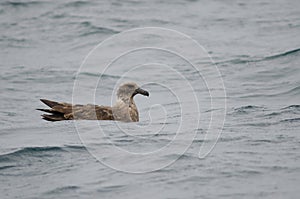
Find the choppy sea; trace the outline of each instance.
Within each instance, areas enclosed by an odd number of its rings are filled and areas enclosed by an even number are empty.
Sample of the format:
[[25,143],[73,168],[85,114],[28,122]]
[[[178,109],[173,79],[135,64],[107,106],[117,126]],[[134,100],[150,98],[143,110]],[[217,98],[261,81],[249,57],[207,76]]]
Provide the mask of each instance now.
[[[233,0],[138,1],[134,0],[111,1],[105,0],[98,1],[88,0],[77,1],[65,0],[58,1],[38,0],[1,0],[0,5],[0,65],[1,69],[0,92],[0,198],[221,198],[299,198],[300,166],[300,1],[286,0],[257,0],[251,1]],[[136,81],[150,92],[150,97],[137,96],[136,101],[140,114],[140,120],[137,124],[116,122],[78,121],[47,122],[42,120],[36,108],[46,108],[38,99],[42,98],[72,103],[77,87],[81,92],[75,102],[111,105],[112,90],[123,80]],[[179,56],[156,48],[151,48],[128,53],[126,58],[119,57],[107,71],[103,71],[105,59],[117,51],[144,43],[154,47],[175,45],[190,57],[197,69],[193,68]],[[159,27],[162,33],[167,30],[184,34],[201,45],[204,50],[200,57],[192,44],[167,34],[159,38],[152,34],[125,37],[116,41],[108,38],[117,38],[126,31],[138,28],[148,31],[142,27]],[[105,41],[112,41],[97,51],[87,62],[86,57],[99,43]],[[199,152],[205,144],[213,149],[199,159]],[[210,118],[221,125],[210,131]],[[218,80],[225,85],[221,89],[213,86]],[[198,102],[192,101],[190,88],[196,96]],[[87,97],[92,90],[95,99]],[[84,62],[87,70],[79,70]],[[201,121],[196,125],[195,120],[199,115]],[[211,97],[217,100],[213,107]],[[160,150],[165,152],[156,155]],[[216,90],[216,95],[210,96]]]

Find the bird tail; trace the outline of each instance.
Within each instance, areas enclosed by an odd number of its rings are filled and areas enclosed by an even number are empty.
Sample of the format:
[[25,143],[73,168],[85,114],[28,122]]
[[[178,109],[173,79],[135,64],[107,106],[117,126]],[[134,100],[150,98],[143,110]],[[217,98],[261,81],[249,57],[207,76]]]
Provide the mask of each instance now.
[[40,101],[41,101],[45,104],[51,108],[55,106],[61,106],[62,104],[58,102],[53,101],[45,99],[40,99]]
[[63,110],[66,110],[64,106],[68,106],[65,104],[49,100],[44,99],[40,99],[43,103],[50,107],[52,109],[35,109],[37,110],[49,113],[51,114],[45,114],[41,115],[42,117],[42,119],[49,121],[56,121],[67,120],[64,115],[65,115],[66,112]]

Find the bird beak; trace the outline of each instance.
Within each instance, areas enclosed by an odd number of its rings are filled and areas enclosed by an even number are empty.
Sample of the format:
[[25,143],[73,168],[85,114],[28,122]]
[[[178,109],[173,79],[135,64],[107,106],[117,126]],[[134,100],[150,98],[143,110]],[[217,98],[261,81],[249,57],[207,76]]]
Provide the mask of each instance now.
[[140,94],[145,96],[149,96],[149,92],[140,88],[139,88],[135,90],[134,94]]

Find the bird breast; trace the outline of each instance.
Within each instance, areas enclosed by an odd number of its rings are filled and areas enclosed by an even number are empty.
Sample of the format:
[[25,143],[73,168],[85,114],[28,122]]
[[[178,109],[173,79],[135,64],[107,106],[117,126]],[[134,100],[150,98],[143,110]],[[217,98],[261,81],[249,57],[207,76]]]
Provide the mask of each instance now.
[[139,121],[139,116],[137,108],[133,100],[129,100],[131,101],[128,103],[127,103],[122,100],[117,100],[116,104],[112,107],[113,116],[115,119],[116,120],[127,122],[135,122]]

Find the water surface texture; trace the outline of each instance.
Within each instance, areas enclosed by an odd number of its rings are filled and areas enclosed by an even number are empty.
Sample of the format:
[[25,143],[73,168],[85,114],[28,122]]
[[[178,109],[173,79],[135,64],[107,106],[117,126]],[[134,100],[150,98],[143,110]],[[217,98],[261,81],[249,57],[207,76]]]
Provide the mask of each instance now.
[[[300,1],[285,0],[223,1],[219,0],[151,1],[124,0],[120,1],[83,1],[3,0],[0,4],[0,65],[1,69],[0,92],[0,198],[206,198],[299,198],[300,177],[300,11]],[[72,102],[73,87],[77,72],[86,55],[99,43],[113,35],[129,29],[146,26],[174,29],[190,36],[204,47],[219,69],[226,89],[226,118],[223,131],[214,149],[203,159],[198,158],[199,150],[202,144],[211,140],[204,140],[210,114],[216,111],[209,106],[210,100],[202,79],[199,84],[195,71],[178,67],[185,64],[182,60],[172,59],[163,53],[147,52],[155,57],[173,61],[173,66],[183,73],[201,100],[199,112],[191,105],[188,109],[194,114],[184,116],[192,118],[200,112],[202,124],[195,130],[197,134],[188,150],[182,155],[175,150],[153,161],[137,160],[136,164],[143,168],[154,168],[164,162],[168,162],[180,158],[172,164],[156,171],[140,174],[133,174],[115,170],[95,159],[87,150],[79,138],[74,122],[70,121],[52,123],[41,120],[39,112],[34,109],[44,107],[39,101],[40,97],[67,102]],[[104,122],[102,127],[107,130],[109,139],[114,145],[134,153],[150,152],[172,142],[182,115],[175,97],[169,92],[168,88],[149,83],[150,99],[138,96],[136,100],[140,111],[140,126],[146,126],[152,122],[152,130],[164,132],[157,134],[152,132],[135,130],[135,124],[121,124],[122,128],[133,129],[135,136],[123,134],[116,130],[114,122]],[[154,70],[146,67],[131,74],[126,78],[141,83],[148,80],[161,82],[174,87],[176,91],[183,93],[187,91],[183,86],[186,81],[156,64]],[[126,71],[125,66],[135,66],[146,54],[133,54],[133,58],[115,64],[124,64],[124,72],[112,69],[103,75],[103,82],[101,89],[96,89],[96,103],[110,105],[112,92],[121,74]],[[82,71],[81,80],[83,88],[95,89],[88,84],[99,79],[99,72],[96,66],[93,71]],[[106,150],[104,159],[118,167],[126,164],[127,160]],[[80,121],[80,127],[85,133],[96,132],[92,127],[95,121]],[[199,61],[199,70],[204,72],[207,68],[215,65],[205,59]],[[104,138],[90,146],[106,149],[107,143]],[[121,45],[131,45],[131,40],[127,42],[113,44],[111,48]],[[81,103],[92,103],[83,93]],[[163,130],[159,127],[167,119]],[[157,40],[158,45],[166,40]],[[97,63],[92,60],[89,66]],[[90,140],[96,141],[91,135]],[[190,102],[186,98],[184,103]],[[166,118],[164,110],[168,112]]]

